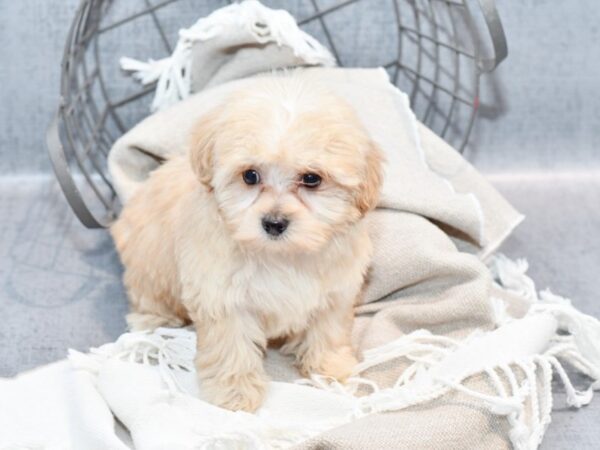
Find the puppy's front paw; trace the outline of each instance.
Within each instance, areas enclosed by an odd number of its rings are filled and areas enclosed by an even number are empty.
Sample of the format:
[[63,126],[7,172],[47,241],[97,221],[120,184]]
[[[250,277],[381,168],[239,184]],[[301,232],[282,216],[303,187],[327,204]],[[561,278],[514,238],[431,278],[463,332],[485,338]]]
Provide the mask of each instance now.
[[344,346],[339,348],[317,353],[307,354],[301,359],[299,368],[303,376],[308,376],[312,373],[316,373],[332,377],[340,381],[345,381],[351,375],[354,368],[358,362],[350,346]]
[[262,404],[265,394],[268,381],[263,375],[254,373],[243,374],[230,377],[226,380],[202,380],[202,389],[209,402],[221,407],[234,411],[241,410],[249,412],[253,412]]

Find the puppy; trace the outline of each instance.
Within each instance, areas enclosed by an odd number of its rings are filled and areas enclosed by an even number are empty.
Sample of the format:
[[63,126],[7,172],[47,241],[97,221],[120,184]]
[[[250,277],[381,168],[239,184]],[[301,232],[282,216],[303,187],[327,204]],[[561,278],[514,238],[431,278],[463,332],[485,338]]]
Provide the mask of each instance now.
[[198,334],[196,364],[203,397],[217,405],[234,410],[252,411],[260,406],[268,380],[261,362],[269,340],[283,340],[282,352],[294,354],[301,374],[320,373],[342,380],[350,374],[356,362],[351,345],[353,306],[359,295],[370,260],[371,246],[363,218],[376,204],[382,179],[382,155],[348,104],[326,90],[290,75],[258,79],[251,90],[235,92],[225,103],[201,119],[194,130],[187,155],[174,157],[156,170],[130,200],[111,230],[125,270],[124,279],[133,312],[127,316],[132,329],[178,326],[192,321]]

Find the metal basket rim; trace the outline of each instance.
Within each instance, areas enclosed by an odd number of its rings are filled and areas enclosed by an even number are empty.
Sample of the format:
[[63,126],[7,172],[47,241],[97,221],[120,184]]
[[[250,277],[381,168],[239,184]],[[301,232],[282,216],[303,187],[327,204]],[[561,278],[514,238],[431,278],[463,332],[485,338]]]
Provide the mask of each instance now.
[[[75,37],[75,32],[94,1],[95,0],[82,0],[71,24],[65,44],[61,66],[61,95],[58,109],[47,129],[46,138],[47,148],[53,169],[63,192],[74,213],[83,225],[89,228],[107,228],[111,222],[109,214],[102,218],[97,217],[88,207],[72,173],[60,135],[60,122],[65,112],[65,97],[68,92],[68,74],[72,45]],[[475,62],[479,74],[492,72],[508,55],[507,41],[497,8],[494,0],[478,0],[483,16],[486,29],[489,35],[492,46],[493,56],[485,58],[478,53]],[[469,135],[474,122],[476,106],[473,110],[473,115],[465,135]],[[454,0],[436,0],[452,4]],[[342,2],[342,7],[347,2]]]

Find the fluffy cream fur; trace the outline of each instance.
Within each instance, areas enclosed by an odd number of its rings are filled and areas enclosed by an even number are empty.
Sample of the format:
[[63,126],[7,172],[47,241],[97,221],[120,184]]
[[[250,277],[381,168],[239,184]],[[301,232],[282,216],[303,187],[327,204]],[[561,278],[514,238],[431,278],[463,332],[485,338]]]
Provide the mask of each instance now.
[[[350,342],[354,303],[359,295],[371,256],[371,246],[362,217],[375,206],[381,182],[381,154],[347,103],[315,85],[308,85],[291,76],[262,78],[251,91],[240,91],[201,121],[194,130],[188,155],[175,157],[156,170],[128,203],[111,230],[125,268],[124,278],[133,311],[127,319],[133,329],[194,323],[198,338],[196,362],[204,396],[217,405],[232,409],[254,410],[261,404],[267,381],[261,358],[269,341],[277,339],[285,341],[281,350],[295,355],[301,373],[323,373],[343,380],[357,363]],[[278,237],[267,234],[260,222],[269,214],[289,219],[289,227]],[[300,182],[305,173],[318,174],[323,181],[314,189]],[[251,168],[261,176],[257,185],[246,185],[242,174]]]

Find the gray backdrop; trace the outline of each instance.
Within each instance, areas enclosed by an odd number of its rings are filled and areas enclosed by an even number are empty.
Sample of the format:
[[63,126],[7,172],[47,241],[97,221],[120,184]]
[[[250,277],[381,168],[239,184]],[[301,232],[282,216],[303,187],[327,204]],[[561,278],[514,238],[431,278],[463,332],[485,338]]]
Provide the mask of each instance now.
[[[551,286],[555,292],[571,297],[581,310],[600,316],[598,288],[600,281],[600,101],[600,4],[595,0],[561,1],[541,0],[497,0],[509,43],[509,57],[491,77],[484,78],[481,113],[466,155],[528,218],[503,248],[511,256],[528,256],[532,272],[540,287]],[[0,0],[0,265],[0,376],[7,376],[63,357],[68,346],[83,350],[115,338],[124,328],[125,298],[119,280],[120,267],[106,232],[84,230],[73,217],[50,174],[44,140],[45,131],[58,102],[59,65],[66,32],[79,0]],[[594,425],[600,418],[598,403],[575,415],[564,408],[555,415],[556,427],[551,427],[544,448],[600,447],[600,432]]]

